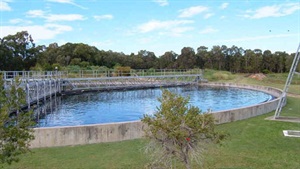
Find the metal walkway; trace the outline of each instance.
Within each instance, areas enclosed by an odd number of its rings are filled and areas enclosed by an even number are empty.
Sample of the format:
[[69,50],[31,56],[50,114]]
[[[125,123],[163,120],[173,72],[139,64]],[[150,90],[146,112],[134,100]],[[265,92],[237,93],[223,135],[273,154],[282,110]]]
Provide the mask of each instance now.
[[89,90],[98,90],[107,89],[105,90],[114,89],[120,89],[125,88],[123,89],[138,88],[158,87],[171,86],[177,86],[190,84],[194,83],[198,83],[201,79],[200,75],[167,75],[163,76],[154,76],[134,77],[130,76],[126,77],[115,77],[93,78],[78,78],[64,79],[63,81],[63,85],[64,91],[68,91]]
[[114,73],[108,71],[102,72],[97,72],[93,71],[92,74],[81,71],[77,74],[73,72],[61,72],[57,71],[51,72],[40,72],[28,71],[12,72],[6,71],[0,72],[2,74],[5,81],[5,88],[10,88],[17,76],[21,82],[21,86],[26,92],[26,100],[29,108],[34,103],[39,105],[39,102],[46,102],[47,98],[57,94],[72,93],[80,93],[85,91],[108,90],[132,89],[149,88],[158,87],[177,86],[193,84],[203,81],[201,69],[197,71],[193,70],[174,70],[170,71],[162,70],[148,72],[144,70],[142,71],[136,71],[128,73],[128,71],[124,77],[122,72],[117,72],[117,76],[110,76]]

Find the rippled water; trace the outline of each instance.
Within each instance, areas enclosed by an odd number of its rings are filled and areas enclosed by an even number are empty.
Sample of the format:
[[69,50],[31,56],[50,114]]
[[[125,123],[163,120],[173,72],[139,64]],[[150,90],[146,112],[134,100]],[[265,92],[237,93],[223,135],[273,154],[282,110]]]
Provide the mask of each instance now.
[[[80,95],[61,96],[59,97],[53,98],[43,107],[39,107],[41,108],[37,116],[37,127],[66,126],[70,126],[116,122],[131,121],[138,120],[145,114],[153,114],[159,104],[157,98],[161,96],[162,91],[159,89],[151,89],[122,91],[101,92],[91,93],[84,93]],[[190,96],[190,104],[197,106],[204,112],[210,109],[213,111],[217,111],[243,107],[253,105],[273,99],[271,95],[261,92],[252,90],[233,88],[215,88],[192,86],[187,86],[185,87],[178,87],[168,88],[168,90],[178,93],[184,96]]]

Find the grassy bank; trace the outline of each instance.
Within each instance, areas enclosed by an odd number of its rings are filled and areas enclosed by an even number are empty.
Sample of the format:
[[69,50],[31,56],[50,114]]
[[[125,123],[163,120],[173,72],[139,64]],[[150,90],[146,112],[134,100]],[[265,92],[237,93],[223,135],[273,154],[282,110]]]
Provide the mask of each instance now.
[[[216,130],[225,131],[231,136],[224,141],[222,146],[208,148],[210,150],[205,154],[203,168],[207,169],[214,168],[236,168],[275,169],[296,169],[300,167],[300,138],[289,138],[282,135],[282,130],[300,130],[300,123],[294,123],[264,120],[266,117],[273,116],[274,111],[264,115],[244,120],[226,124],[218,125]],[[79,169],[83,168],[92,169],[112,169],[121,168],[128,169],[143,168],[149,159],[143,153],[146,141],[142,139],[111,143],[107,143],[77,146],[71,146],[55,148],[47,148],[33,149],[31,153],[22,155],[20,163],[14,163],[10,166],[4,166],[4,168],[13,169]],[[223,75],[215,75],[216,81],[223,81],[237,83],[244,83],[257,85],[276,86],[283,86],[285,81],[283,77],[274,77],[270,76],[260,81],[255,79],[249,78],[249,75],[241,74],[230,74],[227,71],[228,75],[221,78],[225,79],[216,79]],[[289,97],[287,105],[283,108],[282,115],[289,116],[296,116],[300,117],[300,98],[294,97]],[[299,88],[299,84],[293,84],[296,93]],[[278,78],[276,83],[269,82]],[[208,77],[212,79],[213,73]]]
[[[288,77],[288,73],[274,74],[275,73],[269,74],[263,74],[264,78],[261,79],[251,78],[251,74],[233,74],[229,72],[223,71],[209,70],[205,70],[204,74],[204,78],[208,79],[209,81],[216,82],[223,82],[234,83],[249,84],[256,85],[269,86],[281,89],[283,89],[287,78]],[[289,89],[288,93],[300,95],[300,76],[298,75],[294,75],[291,85]]]

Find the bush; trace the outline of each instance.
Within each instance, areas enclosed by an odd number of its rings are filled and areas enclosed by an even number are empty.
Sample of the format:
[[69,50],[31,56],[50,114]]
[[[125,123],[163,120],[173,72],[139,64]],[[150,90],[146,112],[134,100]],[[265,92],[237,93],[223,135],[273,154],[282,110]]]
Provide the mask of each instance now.
[[235,77],[229,72],[221,71],[217,72],[216,72],[212,74],[211,79],[212,80],[231,80]]
[[148,139],[150,139],[150,143],[147,148],[147,152],[150,152],[152,159],[152,163],[149,164],[149,167],[163,167],[170,168],[173,159],[175,159],[182,163],[187,169],[191,169],[191,161],[194,160],[200,165],[202,161],[201,157],[203,153],[206,144],[211,143],[217,143],[224,138],[225,135],[221,135],[215,131],[214,117],[209,113],[202,113],[198,107],[188,106],[189,98],[185,98],[179,95],[170,92],[166,90],[164,90],[161,98],[158,99],[161,104],[156,113],[152,116],[148,115],[144,115],[142,122],[146,124],[145,134]]
[[115,72],[113,73],[117,76],[131,76],[130,72],[131,70],[131,68],[129,67],[125,67],[117,66],[119,67],[115,67]]

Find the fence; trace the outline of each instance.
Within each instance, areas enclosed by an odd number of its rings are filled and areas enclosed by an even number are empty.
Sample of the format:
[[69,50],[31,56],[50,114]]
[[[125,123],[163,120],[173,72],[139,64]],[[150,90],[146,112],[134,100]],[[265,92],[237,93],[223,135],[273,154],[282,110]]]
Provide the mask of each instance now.
[[57,71],[0,71],[3,75],[4,80],[9,80],[18,77],[21,79],[54,79],[77,78],[96,78],[106,77],[129,76],[154,76],[177,75],[198,74],[202,74],[202,70],[200,69],[130,69],[130,71],[121,71],[113,69],[108,69],[110,70],[79,70]]

